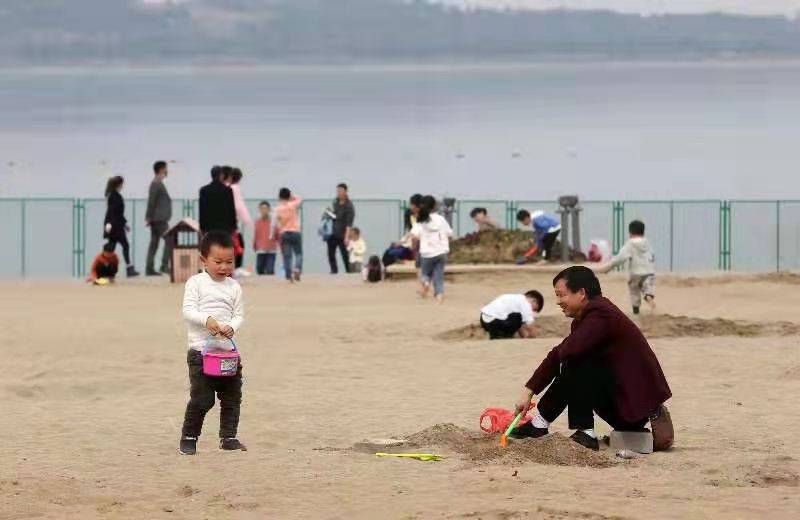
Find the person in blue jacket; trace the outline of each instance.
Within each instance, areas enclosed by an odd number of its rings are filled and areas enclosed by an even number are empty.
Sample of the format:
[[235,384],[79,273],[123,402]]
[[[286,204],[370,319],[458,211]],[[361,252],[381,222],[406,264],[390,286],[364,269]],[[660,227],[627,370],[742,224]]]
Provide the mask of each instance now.
[[556,240],[561,230],[561,224],[558,218],[543,211],[539,210],[533,212],[532,215],[529,211],[522,209],[517,214],[517,221],[526,227],[532,227],[535,235],[536,244],[537,248],[541,251],[543,259],[547,260],[551,259],[552,250]]

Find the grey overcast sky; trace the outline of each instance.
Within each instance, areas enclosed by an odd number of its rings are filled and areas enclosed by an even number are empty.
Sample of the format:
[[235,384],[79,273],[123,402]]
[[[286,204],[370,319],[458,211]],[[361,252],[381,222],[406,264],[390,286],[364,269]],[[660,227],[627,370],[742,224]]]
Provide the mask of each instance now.
[[715,11],[753,15],[776,14],[794,17],[800,10],[800,0],[428,0],[438,3],[460,6],[507,7],[538,9],[567,8],[576,9],[609,9],[622,12],[646,14],[673,13],[699,13]]

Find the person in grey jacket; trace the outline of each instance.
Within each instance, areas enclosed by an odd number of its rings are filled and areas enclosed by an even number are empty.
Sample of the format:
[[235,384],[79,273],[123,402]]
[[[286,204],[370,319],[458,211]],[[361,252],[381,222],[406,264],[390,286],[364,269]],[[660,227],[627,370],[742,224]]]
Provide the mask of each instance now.
[[331,211],[334,215],[333,230],[332,235],[327,238],[327,242],[328,256],[331,274],[338,274],[338,267],[336,259],[336,250],[339,249],[342,257],[345,272],[349,272],[349,255],[347,249],[347,239],[350,229],[353,225],[355,214],[354,206],[348,196],[348,186],[341,182],[337,187],[337,197],[333,202]]
[[641,221],[635,220],[630,222],[629,229],[630,238],[618,253],[608,262],[594,269],[599,272],[605,273],[620,265],[628,264],[629,278],[628,284],[631,301],[634,314],[639,314],[643,295],[646,303],[653,309],[655,308],[655,258],[652,247],[645,237],[645,224]]
[[150,185],[145,220],[151,231],[151,235],[146,262],[146,276],[156,276],[169,273],[170,261],[172,253],[170,243],[166,238],[159,272],[154,269],[154,260],[159,246],[159,242],[169,228],[169,224],[172,214],[172,201],[165,185],[164,181],[168,174],[167,162],[157,161],[153,166],[154,178]]

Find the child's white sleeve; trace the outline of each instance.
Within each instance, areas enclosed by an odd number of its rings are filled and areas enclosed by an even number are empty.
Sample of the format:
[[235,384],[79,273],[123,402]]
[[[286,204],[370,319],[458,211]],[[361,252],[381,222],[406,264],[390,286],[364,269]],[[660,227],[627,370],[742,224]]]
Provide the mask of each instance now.
[[630,243],[626,243],[618,253],[611,260],[611,264],[614,268],[625,262],[629,260],[632,256],[632,248],[630,247]]
[[446,228],[446,233],[447,237],[452,237],[454,233],[452,228],[445,218],[444,220],[443,218]]
[[234,332],[238,332],[242,325],[244,320],[243,294],[240,285],[236,290],[234,295],[233,316],[231,320],[229,325],[234,329]]
[[196,280],[193,278],[186,282],[182,308],[183,317],[189,323],[197,325],[205,328],[209,315],[199,311],[199,291]]

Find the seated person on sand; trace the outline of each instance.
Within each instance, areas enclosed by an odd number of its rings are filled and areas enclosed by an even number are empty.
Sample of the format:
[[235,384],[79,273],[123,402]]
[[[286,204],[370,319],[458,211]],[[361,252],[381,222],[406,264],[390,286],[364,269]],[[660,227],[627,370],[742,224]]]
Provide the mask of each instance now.
[[527,382],[522,395],[516,406],[516,412],[528,413],[533,395],[547,390],[538,401],[534,419],[514,430],[511,435],[515,437],[540,437],[548,433],[548,426],[567,408],[569,428],[577,431],[570,438],[588,449],[599,450],[599,443],[594,432],[594,412],[617,431],[645,432],[648,421],[652,430],[654,451],[665,450],[673,445],[674,433],[669,413],[663,403],[672,395],[657,358],[639,328],[619,309],[602,295],[599,281],[591,268],[575,266],[563,270],[553,281],[558,304],[566,316],[573,319],[569,336],[559,345],[552,349]]
[[517,335],[522,338],[531,338],[536,336],[537,332],[534,326],[535,316],[543,309],[544,299],[540,292],[532,290],[522,294],[503,294],[481,309],[480,323],[483,329],[488,332],[491,340],[512,338]]
[[488,217],[487,209],[482,207],[475,207],[470,211],[470,216],[476,224],[478,228],[478,232],[495,230],[500,228],[489,215]]
[[392,243],[386,250],[382,258],[382,261],[384,268],[402,261],[415,260],[415,255],[413,247],[413,239],[410,232],[406,232],[400,240]]
[[102,252],[95,257],[90,269],[90,273],[86,281],[90,283],[94,283],[100,285],[114,281],[118,271],[119,259],[114,250],[116,245],[110,242],[104,245]]

